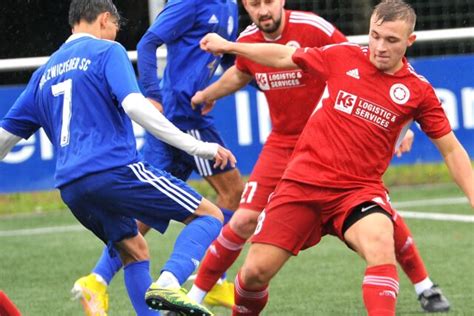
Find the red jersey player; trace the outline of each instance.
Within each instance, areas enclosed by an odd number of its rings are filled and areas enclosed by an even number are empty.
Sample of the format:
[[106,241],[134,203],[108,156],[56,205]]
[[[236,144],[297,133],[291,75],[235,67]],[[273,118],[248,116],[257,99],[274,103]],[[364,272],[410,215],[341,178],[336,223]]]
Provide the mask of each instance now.
[[[286,167],[297,140],[322,93],[326,84],[325,79],[318,75],[313,76],[298,69],[283,70],[261,65],[238,55],[235,65],[223,74],[220,80],[204,90],[197,93],[192,100],[193,104],[207,103],[211,109],[214,101],[241,88],[254,79],[265,95],[268,102],[272,124],[272,131],[265,144],[245,188],[239,208],[212,246],[202,263],[194,285],[188,295],[199,302],[237,258],[245,242],[255,230],[258,216],[265,206],[270,195],[274,190]],[[346,41],[345,37],[327,21],[312,13],[283,10],[284,1],[242,1],[254,23],[241,34],[238,41],[242,43],[260,43],[271,42],[292,47],[317,47]],[[397,259],[415,286],[423,307],[426,311],[446,311],[449,307],[449,303],[438,288],[434,286],[429,278],[422,260],[414,244],[409,230],[401,217],[397,215],[397,224],[395,232]],[[216,293],[214,289],[206,298],[207,303],[223,298],[215,297]]]
[[[285,69],[301,69],[326,81],[327,89],[316,112],[309,120],[297,144],[284,175],[266,209],[260,216],[248,255],[236,279],[234,315],[259,314],[268,299],[268,283],[292,254],[296,255],[300,250],[317,244],[325,233],[336,235],[364,258],[367,264],[363,285],[364,302],[369,315],[394,315],[398,288],[398,278],[395,264],[396,232],[399,225],[398,214],[392,209],[381,179],[392,157],[397,140],[408,122],[416,120],[440,150],[454,178],[474,207],[474,179],[469,158],[451,130],[449,123],[431,85],[423,78],[418,76],[403,57],[407,47],[412,45],[416,37],[413,33],[416,17],[412,8],[401,0],[389,0],[377,4],[370,21],[369,49],[348,43],[316,48],[297,49],[289,46],[269,44],[230,43],[211,33],[200,42],[203,49],[216,54],[233,53],[270,67]],[[228,243],[229,248],[238,248],[236,244]]]

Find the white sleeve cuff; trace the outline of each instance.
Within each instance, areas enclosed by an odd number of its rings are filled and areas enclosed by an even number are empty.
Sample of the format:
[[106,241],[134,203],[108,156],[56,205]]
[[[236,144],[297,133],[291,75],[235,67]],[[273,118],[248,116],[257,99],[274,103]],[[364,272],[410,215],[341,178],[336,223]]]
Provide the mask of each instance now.
[[14,135],[2,128],[0,128],[0,161],[2,160],[21,139],[21,137]]
[[195,155],[211,160],[215,158],[218,150],[218,144],[199,141],[190,135],[183,132],[174,125],[162,114],[140,93],[130,93],[122,102],[122,106],[129,117],[159,139],[169,144],[186,152],[191,155]]

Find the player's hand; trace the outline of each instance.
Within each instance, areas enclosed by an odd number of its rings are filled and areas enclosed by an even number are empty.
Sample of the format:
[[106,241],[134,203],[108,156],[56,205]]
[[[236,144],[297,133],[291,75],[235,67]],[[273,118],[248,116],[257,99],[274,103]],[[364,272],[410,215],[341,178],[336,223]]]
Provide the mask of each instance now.
[[156,109],[162,113],[163,113],[163,107],[161,103],[153,99],[149,98],[146,99],[151,102]]
[[208,114],[214,107],[216,101],[214,100],[211,101],[206,99],[203,92],[202,91],[198,91],[191,99],[191,104],[193,109],[195,109],[198,105],[203,104],[203,106],[201,110],[201,114],[204,115]]
[[217,34],[215,33],[209,33],[202,38],[200,42],[200,48],[205,51],[213,54],[217,56],[217,55],[221,55],[225,53],[227,53],[227,49],[229,42]]
[[214,158],[215,162],[213,166],[215,168],[220,167],[221,170],[225,168],[226,167],[228,163],[233,167],[235,167],[236,163],[236,159],[232,153],[232,152],[225,148],[219,145],[218,150]]
[[401,157],[403,153],[410,152],[411,149],[413,144],[414,138],[414,133],[413,131],[409,129],[405,135],[400,145],[396,150],[395,153],[398,158],[400,158]]

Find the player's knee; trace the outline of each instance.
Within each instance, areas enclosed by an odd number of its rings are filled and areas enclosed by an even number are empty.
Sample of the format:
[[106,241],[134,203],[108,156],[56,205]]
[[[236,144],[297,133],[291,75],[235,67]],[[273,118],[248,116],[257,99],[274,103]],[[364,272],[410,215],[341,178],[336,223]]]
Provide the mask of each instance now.
[[225,221],[224,220],[224,217],[221,210],[215,205],[208,200],[204,198],[203,198],[198,208],[195,212],[195,215],[200,216],[211,216],[217,219],[221,222]]
[[137,236],[123,240],[116,244],[116,246],[119,252],[121,260],[124,265],[139,261],[149,260],[149,253],[148,246],[145,240],[142,235],[138,234]]
[[271,277],[270,272],[269,274],[267,269],[263,266],[254,262],[249,264],[244,264],[240,272],[240,276],[245,285],[250,289],[255,288],[261,288],[269,284]]
[[146,235],[151,228],[147,225],[139,221],[137,221],[138,231],[139,229],[140,235],[141,233],[144,237]]
[[395,251],[393,234],[386,232],[379,232],[368,234],[365,239],[363,247],[364,251],[364,256],[366,260],[369,264],[374,265],[389,263],[395,263]]
[[234,232],[235,232],[241,237],[245,238],[249,238],[254,232],[257,225],[259,212],[250,211],[244,211],[238,210],[231,219],[230,222],[230,226]]

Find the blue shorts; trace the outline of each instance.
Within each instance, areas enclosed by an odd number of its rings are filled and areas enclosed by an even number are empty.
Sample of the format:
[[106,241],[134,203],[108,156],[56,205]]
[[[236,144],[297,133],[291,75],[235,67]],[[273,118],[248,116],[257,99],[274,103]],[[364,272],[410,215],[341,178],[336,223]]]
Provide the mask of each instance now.
[[138,233],[135,219],[139,220],[162,233],[166,231],[170,220],[183,221],[195,212],[203,197],[195,191],[184,182],[163,171],[156,169],[143,161],[86,176],[60,187],[61,197],[71,210],[75,217],[98,237],[110,245],[125,238],[134,236]]
[[[187,181],[193,171],[195,171],[203,177],[215,175],[233,169],[229,164],[223,169],[217,168],[213,168],[214,161],[204,159],[196,156],[192,156],[183,151],[165,143],[160,141],[150,134],[146,132],[145,141],[142,152],[145,160],[158,169],[165,170],[183,181]],[[224,142],[220,135],[213,125],[205,128],[188,130],[186,132],[196,138],[203,141],[217,143],[224,147],[226,147]]]

